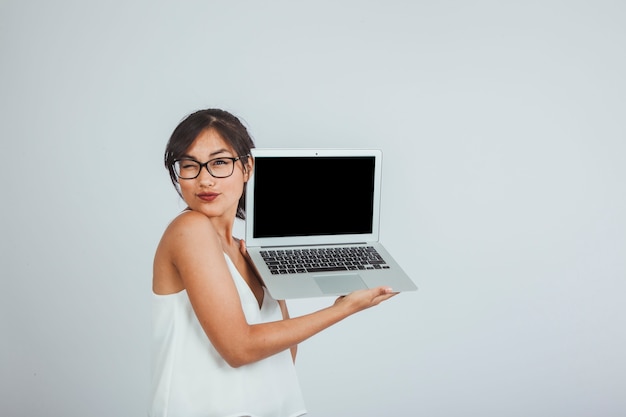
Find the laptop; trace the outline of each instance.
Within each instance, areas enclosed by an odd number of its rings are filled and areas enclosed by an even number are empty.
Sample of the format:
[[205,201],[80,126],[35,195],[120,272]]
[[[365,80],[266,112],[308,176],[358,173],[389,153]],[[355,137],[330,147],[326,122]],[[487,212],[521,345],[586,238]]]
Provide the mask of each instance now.
[[349,149],[252,149],[255,165],[246,190],[246,214],[245,237],[248,252],[253,263],[273,298],[286,299],[345,295],[355,290],[386,285],[398,292],[416,290],[416,286],[379,241],[380,196],[382,154],[380,150]]

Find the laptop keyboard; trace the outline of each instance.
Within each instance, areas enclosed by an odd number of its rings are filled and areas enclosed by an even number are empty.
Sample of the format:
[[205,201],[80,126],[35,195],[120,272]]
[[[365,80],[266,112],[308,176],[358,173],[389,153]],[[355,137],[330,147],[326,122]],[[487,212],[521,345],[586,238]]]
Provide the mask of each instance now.
[[289,274],[354,270],[389,269],[389,267],[373,246],[365,246],[363,247],[337,247],[300,249],[266,250],[260,251],[261,255],[272,274]]

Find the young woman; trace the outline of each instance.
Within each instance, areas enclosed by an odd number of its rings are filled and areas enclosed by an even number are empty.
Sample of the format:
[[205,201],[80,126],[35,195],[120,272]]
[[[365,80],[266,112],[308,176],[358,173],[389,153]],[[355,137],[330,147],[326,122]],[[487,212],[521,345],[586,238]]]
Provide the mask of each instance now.
[[[254,145],[246,129],[235,116],[223,110],[209,109],[192,113],[176,127],[166,147],[165,163],[174,185],[188,207],[167,227],[155,253],[153,276],[153,376],[150,412],[151,417],[235,416],[280,417],[300,416],[306,413],[294,366],[297,344],[349,316],[386,300],[395,295],[390,288],[383,287],[355,292],[337,299],[332,306],[299,318],[290,318],[284,301],[273,300],[249,264],[244,243],[234,238],[232,234],[235,217],[245,218],[244,204],[245,186],[254,169],[254,160],[249,154]],[[287,174],[297,178],[298,172]]]

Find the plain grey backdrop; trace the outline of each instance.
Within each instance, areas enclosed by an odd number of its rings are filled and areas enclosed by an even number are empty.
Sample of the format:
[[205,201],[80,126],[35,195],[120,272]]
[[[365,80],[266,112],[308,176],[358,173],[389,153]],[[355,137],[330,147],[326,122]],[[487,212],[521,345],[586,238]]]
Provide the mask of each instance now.
[[[618,1],[158,1],[0,0],[0,124],[2,189],[0,271],[0,415],[5,416],[145,416],[149,384],[151,263],[155,247],[168,221],[183,208],[162,165],[163,148],[173,128],[185,115],[200,108],[221,107],[242,117],[260,147],[376,147],[384,152],[382,220],[382,240],[421,288],[345,321],[301,345],[297,365],[310,416],[622,416],[626,414],[626,191],[626,3]],[[290,301],[292,316],[329,305],[332,299]],[[324,183],[310,193],[323,199]],[[284,173],[297,182],[298,172]]]

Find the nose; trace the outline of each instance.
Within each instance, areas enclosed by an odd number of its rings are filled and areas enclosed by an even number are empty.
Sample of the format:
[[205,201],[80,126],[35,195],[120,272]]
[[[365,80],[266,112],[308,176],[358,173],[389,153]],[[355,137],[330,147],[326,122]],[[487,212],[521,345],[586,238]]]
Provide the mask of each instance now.
[[204,165],[206,166],[201,167],[200,172],[197,178],[200,182],[202,184],[210,185],[214,184],[215,180],[215,179],[210,173],[208,170],[208,166]]

